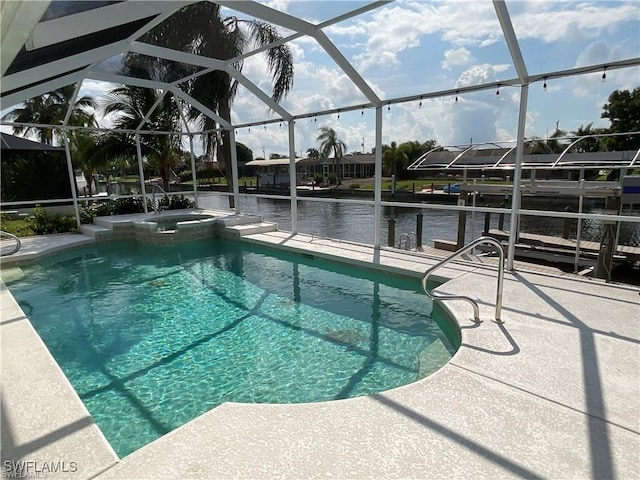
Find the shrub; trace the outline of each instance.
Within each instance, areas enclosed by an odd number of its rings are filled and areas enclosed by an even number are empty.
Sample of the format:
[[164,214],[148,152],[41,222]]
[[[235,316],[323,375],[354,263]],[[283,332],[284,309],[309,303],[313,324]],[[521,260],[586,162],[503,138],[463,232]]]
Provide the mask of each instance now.
[[77,226],[75,217],[70,215],[54,215],[50,214],[41,207],[38,206],[33,209],[33,218],[29,220],[30,227],[36,235],[62,233],[76,231]]
[[164,196],[160,201],[160,206],[168,207],[169,210],[195,208],[195,202],[187,198],[182,194],[180,195],[172,196],[170,201]]
[[[106,216],[144,212],[142,197],[130,197],[128,198],[121,198],[91,205],[87,204],[83,205],[80,212],[81,224],[92,224],[96,216]],[[171,202],[165,197],[160,198],[159,205],[171,210],[176,209],[180,209],[195,208],[195,202],[187,198],[182,194],[171,197]],[[147,197],[147,211],[152,212],[154,208],[151,199]]]
[[98,216],[106,216],[113,215],[114,213],[114,204],[113,200],[108,200],[110,201],[99,203],[95,208],[95,215]]
[[335,185],[337,182],[337,178],[335,174],[329,174],[327,178],[329,184],[331,185]]
[[90,205],[89,203],[83,203],[80,209],[80,218],[81,224],[92,224],[94,220],[97,215],[96,210],[97,212],[97,206],[94,204]]
[[324,183],[324,176],[321,174],[315,174],[314,177],[314,183],[318,185]]

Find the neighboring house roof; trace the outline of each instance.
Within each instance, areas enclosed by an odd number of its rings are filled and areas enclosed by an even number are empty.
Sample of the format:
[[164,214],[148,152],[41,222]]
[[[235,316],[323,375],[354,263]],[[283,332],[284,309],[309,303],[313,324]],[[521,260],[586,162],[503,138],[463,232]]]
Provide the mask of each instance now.
[[[285,166],[290,164],[290,160],[288,158],[280,159],[267,159],[253,160],[246,163],[245,166],[256,166],[254,167],[263,166]],[[296,158],[295,160],[296,164],[302,160],[302,158]]]
[[375,164],[375,154],[350,154],[344,156],[342,162],[352,164]]
[[1,150],[26,151],[64,151],[63,147],[52,146],[29,140],[2,132],[0,132],[1,140],[0,142],[1,146]]

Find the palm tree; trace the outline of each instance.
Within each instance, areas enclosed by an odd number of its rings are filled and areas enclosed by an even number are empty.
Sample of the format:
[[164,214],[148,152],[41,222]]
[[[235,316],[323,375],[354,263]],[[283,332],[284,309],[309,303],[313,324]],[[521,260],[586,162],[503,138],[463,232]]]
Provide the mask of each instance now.
[[329,158],[333,154],[333,165],[338,185],[341,183],[338,168],[340,162],[347,147],[344,141],[338,138],[337,134],[333,128],[329,127],[319,127],[320,134],[316,140],[320,142],[319,150],[322,157]]
[[[586,138],[578,142],[575,146],[576,152],[597,152],[601,150],[600,139],[591,137],[592,138]],[[585,126],[581,125],[578,129],[572,132],[572,137],[577,140],[578,138],[593,135],[604,133],[602,129],[593,129],[593,121]]]
[[[221,16],[220,6],[212,2],[200,2],[185,7],[146,34],[141,40],[150,43],[211,58],[227,60],[241,57],[249,43],[260,48],[273,44],[263,52],[266,56],[269,71],[272,75],[273,85],[272,99],[279,103],[293,86],[293,58],[290,48],[285,44],[276,44],[281,38],[276,28],[269,24],[258,20],[243,20],[234,16],[226,17]],[[231,124],[231,108],[237,89],[237,81],[226,72],[217,70],[183,83],[180,88]],[[124,56],[124,69],[143,68],[148,71],[151,78],[167,81],[172,81],[196,70],[177,63],[155,58],[130,53]],[[219,135],[214,132],[204,134],[205,155],[213,160],[214,151],[224,167],[230,192],[233,187],[230,162],[231,156],[229,133],[223,130]],[[202,130],[212,131],[219,127],[216,121],[193,109],[189,113],[190,119],[197,121]],[[238,70],[242,70],[243,62],[241,58],[231,64]]]
[[[30,123],[48,125],[62,125],[75,90],[75,85],[69,85],[48,93],[25,101],[22,105],[3,116],[3,120],[21,123]],[[92,97],[84,96],[75,101],[69,120],[69,125],[93,125],[94,121],[90,110],[96,107]],[[49,145],[53,145],[53,130],[49,128],[25,126],[13,126],[13,133],[20,135],[27,135],[34,132],[40,142]]]
[[[135,130],[159,98],[160,92],[154,89],[143,88],[131,86],[123,86],[109,92],[104,109],[106,115],[113,113],[117,115],[113,128]],[[163,182],[164,189],[168,190],[172,168],[179,162],[180,142],[180,136],[176,135],[156,134],[158,135],[140,135],[141,151],[151,165],[156,168]],[[150,130],[167,131],[178,131],[180,127],[180,115],[178,107],[171,94],[166,94],[145,123]],[[115,135],[107,148],[111,155],[135,154],[136,139],[133,134]]]
[[318,149],[314,148],[309,148],[306,153],[307,153],[308,158],[310,158],[314,160],[318,160],[320,157],[320,153]]
[[383,156],[382,157],[384,164],[388,171],[392,171],[392,175],[396,176],[396,171],[399,164],[401,168],[406,168],[409,158],[406,152],[407,147],[404,144],[398,147],[396,142],[392,140],[391,146],[386,148],[383,152]]
[[561,153],[566,147],[566,140],[561,143],[558,139],[565,137],[567,134],[567,132],[556,127],[556,129],[547,141],[547,145],[552,153]]
[[75,167],[81,170],[87,183],[87,193],[90,198],[92,195],[92,188],[95,174],[99,165],[97,161],[99,158],[97,155],[96,140],[93,135],[84,132],[74,131],[70,138],[70,143],[71,157]]

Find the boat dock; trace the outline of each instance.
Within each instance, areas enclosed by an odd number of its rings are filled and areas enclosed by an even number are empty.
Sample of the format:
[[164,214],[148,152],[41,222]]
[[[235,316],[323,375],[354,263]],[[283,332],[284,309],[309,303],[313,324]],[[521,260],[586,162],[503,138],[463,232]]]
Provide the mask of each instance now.
[[[560,237],[520,232],[516,246],[516,256],[568,263],[574,263],[576,252],[579,248],[580,265],[594,266],[597,261],[598,254],[600,250],[600,242],[586,241],[582,240],[578,243],[576,239],[567,239]],[[618,245],[613,259],[614,263],[628,262],[633,264],[640,261],[640,247]],[[509,231],[497,229],[490,229],[488,235],[502,242],[509,242]]]

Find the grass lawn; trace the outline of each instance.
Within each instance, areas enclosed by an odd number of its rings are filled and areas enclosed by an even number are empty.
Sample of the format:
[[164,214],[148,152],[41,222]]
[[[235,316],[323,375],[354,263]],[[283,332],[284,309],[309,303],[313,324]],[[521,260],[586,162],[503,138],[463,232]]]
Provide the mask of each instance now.
[[[396,191],[413,191],[415,185],[415,191],[421,191],[424,185],[430,187],[432,183],[435,187],[458,183],[462,183],[462,179],[458,178],[439,178],[435,179],[424,179],[402,180],[396,180]],[[355,183],[360,184],[359,189],[364,190],[373,190],[374,186],[373,179],[363,179],[359,180],[355,180],[351,183]],[[382,182],[382,190],[391,190],[391,179],[385,178]],[[485,183],[497,184],[504,183],[500,181],[485,181]]]
[[2,219],[1,224],[1,230],[10,233],[19,237],[34,236],[35,232],[31,228],[29,223],[26,219],[8,220]]
[[[212,184],[219,185],[227,185],[227,181],[224,175],[223,177],[207,178],[197,178],[198,185]],[[256,176],[252,176],[250,177],[239,177],[239,185],[244,186],[245,184],[248,186],[255,186],[256,182]],[[187,181],[182,181],[181,184],[186,185],[194,185],[192,180]]]
[[132,183],[139,184],[140,180],[139,181],[139,176],[135,175],[126,175],[128,176],[115,177],[111,177],[111,182],[116,183]]

